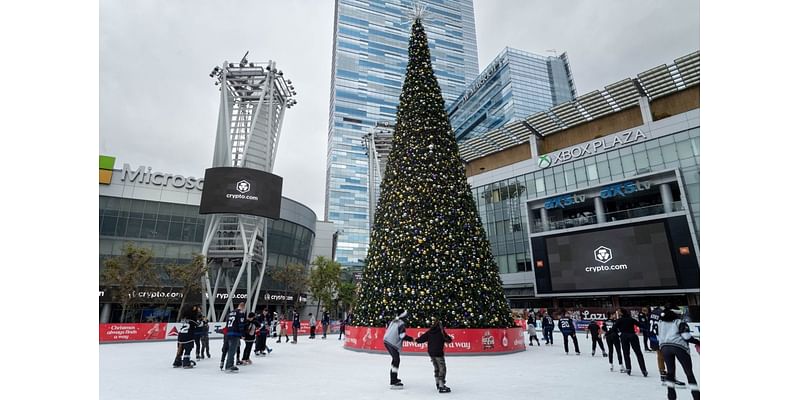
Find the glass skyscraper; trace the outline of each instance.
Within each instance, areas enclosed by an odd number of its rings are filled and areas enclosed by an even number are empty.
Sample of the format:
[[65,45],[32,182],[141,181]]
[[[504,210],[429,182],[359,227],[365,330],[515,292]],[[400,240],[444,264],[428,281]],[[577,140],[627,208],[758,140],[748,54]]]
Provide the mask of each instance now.
[[[344,265],[362,265],[366,255],[369,238],[368,157],[361,141],[364,135],[374,130],[378,122],[394,122],[407,62],[407,52],[414,7],[411,0],[336,0],[327,157],[326,198],[326,218],[334,222],[339,232],[335,259]],[[446,104],[451,104],[478,75],[478,65],[473,0],[426,0],[423,20],[428,38],[434,70],[442,91]]]
[[532,114],[575,99],[576,91],[566,53],[557,56],[543,56],[506,47],[466,89],[462,95],[448,107],[448,115],[458,141],[480,136],[509,122],[526,118]]

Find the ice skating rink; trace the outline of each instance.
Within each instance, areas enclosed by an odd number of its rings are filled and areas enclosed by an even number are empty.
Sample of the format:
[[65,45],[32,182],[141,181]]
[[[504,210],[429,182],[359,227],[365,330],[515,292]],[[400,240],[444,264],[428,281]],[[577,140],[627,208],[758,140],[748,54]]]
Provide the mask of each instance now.
[[[212,399],[237,398],[266,399],[279,397],[286,399],[429,399],[447,397],[466,399],[553,399],[576,398],[609,399],[619,398],[638,399],[666,399],[666,388],[660,384],[655,353],[644,353],[649,376],[643,377],[632,353],[633,376],[609,370],[607,358],[602,358],[599,348],[595,357],[591,357],[591,339],[578,335],[582,355],[565,355],[561,335],[555,332],[555,346],[529,346],[525,352],[500,356],[447,356],[447,383],[453,393],[441,394],[436,391],[432,365],[428,356],[402,354],[399,375],[406,387],[402,390],[389,390],[390,357],[386,354],[368,354],[345,350],[335,334],[326,339],[299,337],[297,344],[277,343],[271,337],[267,343],[274,351],[264,358],[251,355],[252,365],[239,366],[240,372],[233,374],[220,371],[219,366],[222,340],[211,340],[212,359],[197,360],[195,369],[172,368],[176,342],[124,343],[99,345],[99,400],[145,399]],[[699,355],[692,348],[692,360],[695,374],[702,389]],[[678,389],[678,399],[692,399],[688,389]],[[686,382],[685,376],[679,366],[677,379]]]

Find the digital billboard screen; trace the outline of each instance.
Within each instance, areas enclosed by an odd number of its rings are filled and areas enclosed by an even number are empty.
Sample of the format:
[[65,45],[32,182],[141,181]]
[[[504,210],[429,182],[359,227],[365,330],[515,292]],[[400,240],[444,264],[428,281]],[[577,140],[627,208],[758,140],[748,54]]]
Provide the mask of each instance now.
[[255,215],[275,219],[280,218],[280,212],[282,185],[282,177],[269,173],[253,169],[236,167],[218,167],[206,169],[199,213],[203,214],[222,213]]
[[546,252],[546,264],[549,275],[550,291],[555,292],[576,292],[653,288],[674,288],[679,286],[670,242],[663,222],[658,222],[547,237],[542,241],[546,248],[536,251],[541,255]]

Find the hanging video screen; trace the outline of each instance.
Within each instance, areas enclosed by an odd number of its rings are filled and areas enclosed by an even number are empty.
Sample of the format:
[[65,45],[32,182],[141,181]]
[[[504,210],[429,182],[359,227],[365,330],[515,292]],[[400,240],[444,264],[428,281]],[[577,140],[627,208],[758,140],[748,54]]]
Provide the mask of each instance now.
[[208,168],[205,173],[204,184],[199,213],[202,214],[219,213],[242,214],[255,215],[275,219],[280,218],[280,212],[282,185],[282,177],[273,174],[248,168],[230,167]]
[[551,287],[552,292],[574,292],[618,289],[663,288],[677,287],[678,283],[672,254],[664,223],[658,222],[581,233],[577,233],[548,237],[544,241]]

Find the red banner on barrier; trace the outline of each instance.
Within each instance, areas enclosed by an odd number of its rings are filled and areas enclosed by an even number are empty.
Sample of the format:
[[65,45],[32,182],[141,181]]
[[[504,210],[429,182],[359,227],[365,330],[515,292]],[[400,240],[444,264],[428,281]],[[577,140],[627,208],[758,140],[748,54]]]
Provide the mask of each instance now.
[[99,324],[99,342],[133,341],[138,340],[165,340],[167,332],[167,323],[117,323],[113,324]]
[[[447,333],[454,338],[452,342],[445,345],[445,353],[504,353],[526,351],[524,331],[521,327],[510,328],[455,329],[446,329]],[[348,326],[345,329],[346,341],[343,347],[355,350],[386,352],[383,342],[384,328]],[[403,341],[403,352],[427,353],[427,343],[420,343]],[[428,328],[408,328],[405,333],[414,338],[421,336]]]

